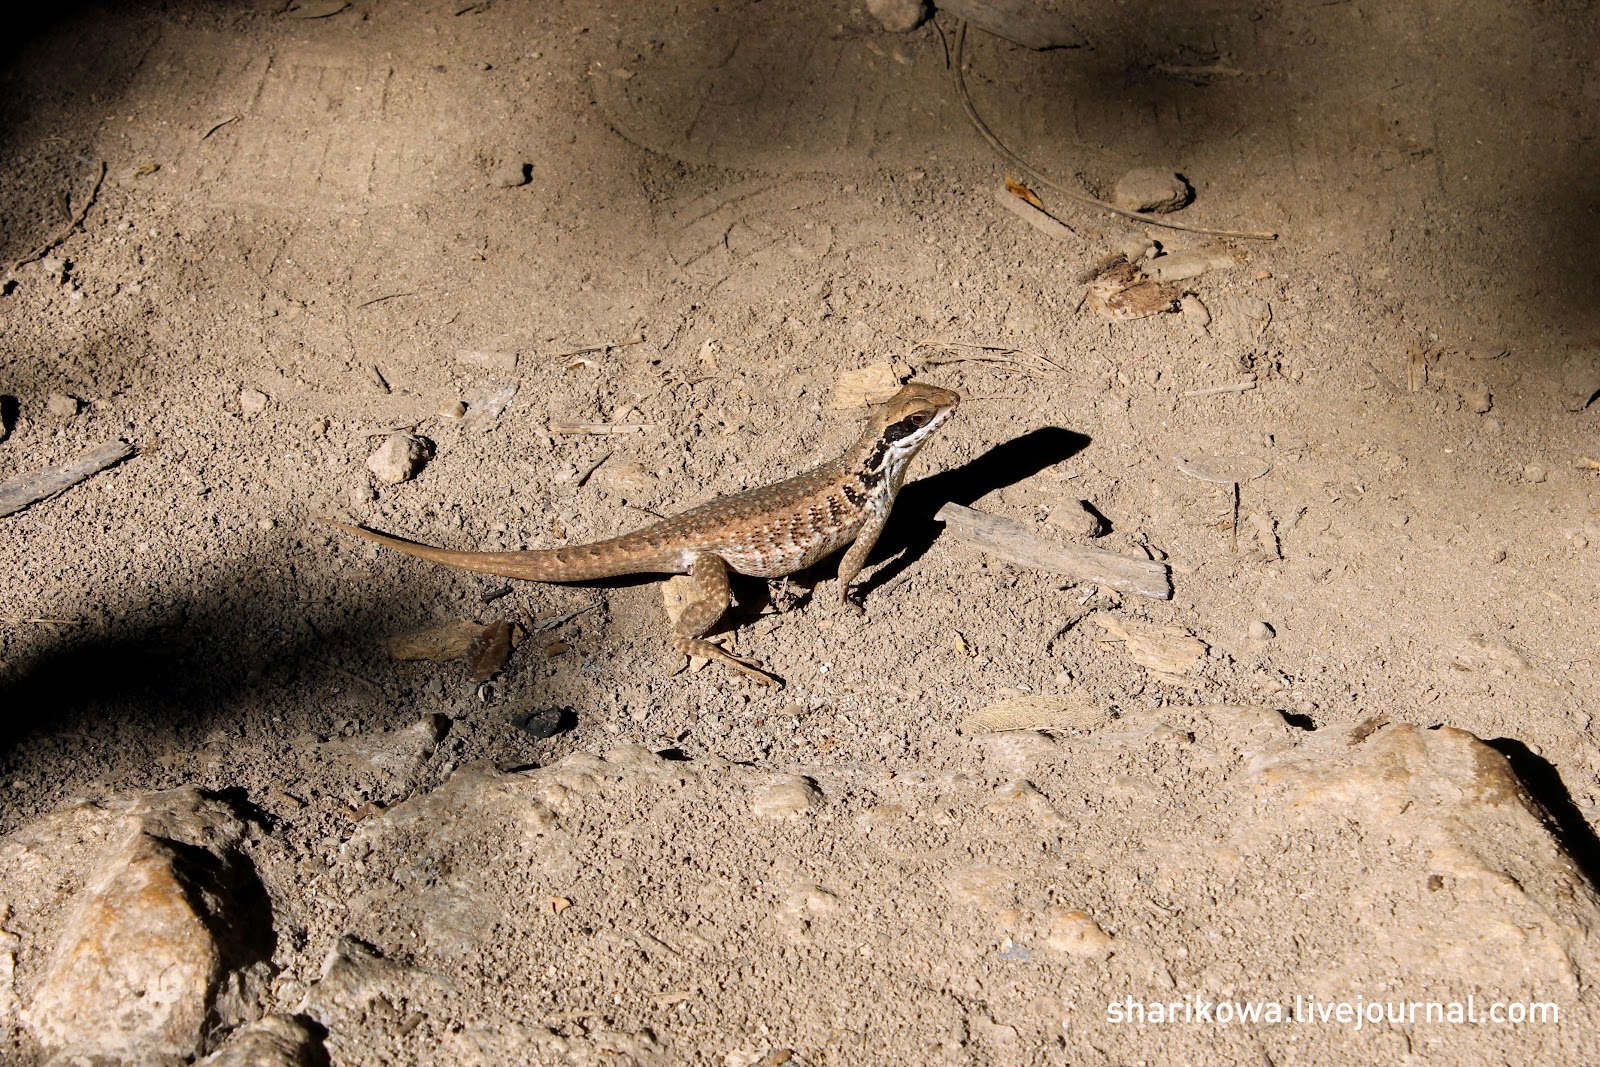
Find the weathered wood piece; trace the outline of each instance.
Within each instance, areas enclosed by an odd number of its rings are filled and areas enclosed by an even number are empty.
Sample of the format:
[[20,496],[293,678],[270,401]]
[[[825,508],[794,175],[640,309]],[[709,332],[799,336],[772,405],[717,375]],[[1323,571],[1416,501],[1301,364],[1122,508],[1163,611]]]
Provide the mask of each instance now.
[[1044,539],[1023,524],[952,503],[946,503],[934,517],[944,522],[952,535],[993,555],[1024,567],[1061,574],[1121,591],[1166,600],[1172,597],[1170,568],[1158,562],[1124,556],[1104,550],[1064,544]]
[[11,515],[36,503],[54,496],[97,473],[123,460],[135,451],[132,445],[119,439],[104,443],[66,462],[44,470],[16,476],[0,483],[0,517]]

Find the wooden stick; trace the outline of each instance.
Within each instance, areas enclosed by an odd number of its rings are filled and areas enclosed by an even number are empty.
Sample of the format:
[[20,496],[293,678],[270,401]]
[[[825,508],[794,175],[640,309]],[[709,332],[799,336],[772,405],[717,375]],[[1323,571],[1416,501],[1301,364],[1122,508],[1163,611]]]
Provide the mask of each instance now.
[[10,268],[13,273],[25,265],[41,258],[64,241],[83,224],[89,211],[96,199],[107,172],[107,164],[100,160],[89,191],[78,209],[63,226],[42,243],[26,254],[12,263]]
[[1041,538],[1024,524],[952,503],[946,503],[934,517],[946,523],[948,531],[955,537],[995,556],[1024,567],[1062,574],[1115,589],[1163,600],[1172,598],[1170,568],[1158,562],[1124,556],[1103,550],[1057,543]]
[[10,515],[57,494],[124,459],[135,451],[133,446],[119,439],[102,444],[69,461],[41,471],[17,476],[0,483],[0,517]]

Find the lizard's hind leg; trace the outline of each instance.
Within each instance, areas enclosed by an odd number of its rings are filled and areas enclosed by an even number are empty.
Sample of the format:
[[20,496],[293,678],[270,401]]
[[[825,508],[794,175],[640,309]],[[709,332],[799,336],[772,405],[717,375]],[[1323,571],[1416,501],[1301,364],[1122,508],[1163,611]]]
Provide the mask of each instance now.
[[781,680],[763,670],[755,663],[737,656],[704,637],[717,623],[732,602],[727,563],[718,555],[706,553],[696,556],[689,571],[691,582],[689,599],[673,625],[672,641],[675,648],[686,655],[719,661],[771,687],[781,687]]

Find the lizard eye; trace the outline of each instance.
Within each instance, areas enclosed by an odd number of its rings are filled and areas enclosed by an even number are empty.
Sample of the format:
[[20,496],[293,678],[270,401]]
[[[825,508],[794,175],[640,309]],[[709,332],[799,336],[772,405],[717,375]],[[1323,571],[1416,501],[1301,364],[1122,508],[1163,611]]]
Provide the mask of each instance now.
[[924,411],[920,411],[909,416],[908,421],[914,426],[919,428],[927,424],[931,417],[931,413]]

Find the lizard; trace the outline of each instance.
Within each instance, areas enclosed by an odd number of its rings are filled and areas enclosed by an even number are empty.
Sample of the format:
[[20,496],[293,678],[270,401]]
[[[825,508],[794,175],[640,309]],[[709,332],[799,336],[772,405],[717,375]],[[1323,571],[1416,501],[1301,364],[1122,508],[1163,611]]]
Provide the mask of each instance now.
[[772,687],[783,684],[774,674],[705,638],[731,604],[730,571],[765,579],[791,575],[849,545],[837,568],[841,602],[862,614],[865,610],[850,588],[884,528],[912,458],[960,404],[957,392],[924,383],[910,381],[872,414],[855,443],[838,458],[783,481],[712,500],[631,533],[590,543],[556,548],[503,552],[456,551],[413,542],[338,521],[326,520],[347,533],[441,565],[497,576],[545,582],[579,582],[640,572],[690,575],[688,603],[672,626],[671,644],[681,653],[720,662]]

